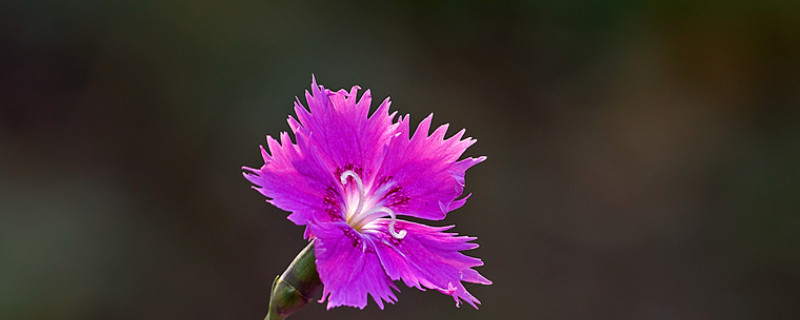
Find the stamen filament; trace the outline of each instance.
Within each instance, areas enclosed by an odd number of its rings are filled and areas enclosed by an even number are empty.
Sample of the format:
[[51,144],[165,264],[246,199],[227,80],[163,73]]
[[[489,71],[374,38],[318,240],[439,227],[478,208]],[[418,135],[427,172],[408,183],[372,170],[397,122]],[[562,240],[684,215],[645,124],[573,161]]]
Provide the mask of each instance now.
[[342,185],[347,185],[347,177],[353,177],[356,182],[360,193],[359,200],[358,204],[353,216],[358,216],[362,210],[366,195],[365,192],[363,182],[360,178],[358,174],[351,170],[346,170],[348,171],[343,172],[340,178]]
[[389,231],[392,236],[397,239],[402,239],[406,236],[407,232],[406,230],[402,230],[399,232],[396,231],[394,227],[397,221],[395,213],[390,209],[386,207],[381,207],[370,211],[375,212],[383,212],[389,214],[391,220],[389,224]]

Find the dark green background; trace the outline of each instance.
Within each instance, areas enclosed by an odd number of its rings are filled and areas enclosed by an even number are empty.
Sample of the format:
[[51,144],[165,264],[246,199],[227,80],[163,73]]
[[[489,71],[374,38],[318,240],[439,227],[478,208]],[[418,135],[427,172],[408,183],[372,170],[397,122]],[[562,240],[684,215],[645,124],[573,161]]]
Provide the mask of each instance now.
[[3,1],[0,5],[0,319],[260,319],[265,315],[269,285],[304,245],[301,228],[289,222],[241,177],[241,165],[260,166],[258,144],[284,130],[294,97],[309,87],[312,72],[324,86],[335,89],[357,85],[372,89],[376,100],[392,95],[394,110],[411,114],[414,124],[433,111],[436,125],[447,122],[479,140],[466,154],[489,159],[467,173],[467,191],[474,194],[467,204],[439,224],[455,224],[457,233],[478,236],[481,247],[469,253],[484,260],[481,270],[495,285],[468,287],[483,303],[481,310],[456,309],[450,296],[400,287],[399,302],[380,312],[372,302],[364,312],[347,307],[328,311],[315,302],[292,318],[296,319],[800,319],[800,1],[707,1],[398,1],[379,4],[351,2],[179,1]]

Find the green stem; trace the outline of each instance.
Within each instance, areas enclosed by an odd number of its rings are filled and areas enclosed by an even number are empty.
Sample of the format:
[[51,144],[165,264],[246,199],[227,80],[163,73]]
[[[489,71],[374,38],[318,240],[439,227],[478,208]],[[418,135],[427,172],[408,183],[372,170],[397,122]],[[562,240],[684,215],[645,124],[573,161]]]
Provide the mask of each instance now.
[[313,239],[295,258],[283,274],[276,277],[272,285],[271,294],[269,305],[269,310],[265,320],[282,320],[304,307],[311,299],[311,298],[321,286],[321,282],[318,274],[316,270],[316,259],[314,254]]

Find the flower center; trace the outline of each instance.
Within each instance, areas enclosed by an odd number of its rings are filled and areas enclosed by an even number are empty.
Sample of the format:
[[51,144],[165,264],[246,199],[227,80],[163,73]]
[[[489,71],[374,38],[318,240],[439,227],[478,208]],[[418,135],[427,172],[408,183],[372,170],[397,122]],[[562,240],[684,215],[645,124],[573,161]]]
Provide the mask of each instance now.
[[[345,213],[346,222],[355,229],[359,230],[368,223],[387,214],[389,215],[391,220],[389,224],[389,232],[395,239],[403,239],[407,233],[406,230],[396,231],[394,227],[397,219],[394,211],[387,207],[383,206],[378,206],[368,205],[365,211],[365,205],[368,199],[365,190],[363,182],[358,174],[351,170],[347,170],[340,175],[340,180],[345,189],[345,198],[347,203]],[[359,196],[352,195],[347,192],[346,184],[348,183],[348,178],[353,178],[357,185]],[[358,202],[355,206],[351,205],[356,201]]]

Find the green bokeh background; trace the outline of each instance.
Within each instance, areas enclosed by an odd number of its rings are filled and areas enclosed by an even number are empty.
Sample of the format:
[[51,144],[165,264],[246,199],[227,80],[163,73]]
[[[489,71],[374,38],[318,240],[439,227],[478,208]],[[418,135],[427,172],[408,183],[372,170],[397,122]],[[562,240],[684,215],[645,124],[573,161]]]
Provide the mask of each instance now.
[[391,94],[394,110],[411,114],[415,123],[433,111],[435,124],[447,123],[480,140],[466,154],[489,159],[467,174],[468,204],[437,224],[456,224],[455,232],[479,237],[480,248],[469,253],[484,260],[481,270],[495,285],[467,287],[483,302],[481,309],[455,308],[452,298],[432,291],[423,292],[400,285],[399,302],[380,311],[373,302],[363,311],[345,307],[326,312],[324,305],[312,303],[292,319],[800,319],[800,25],[800,1],[442,1],[347,2],[187,1],[3,1],[0,5],[0,319],[261,319],[265,315],[270,284],[304,245],[302,229],[285,219],[285,213],[265,203],[241,176],[240,167],[261,165],[258,149],[265,136],[285,131],[293,99],[309,87],[312,72],[328,88],[370,87],[377,101]]

